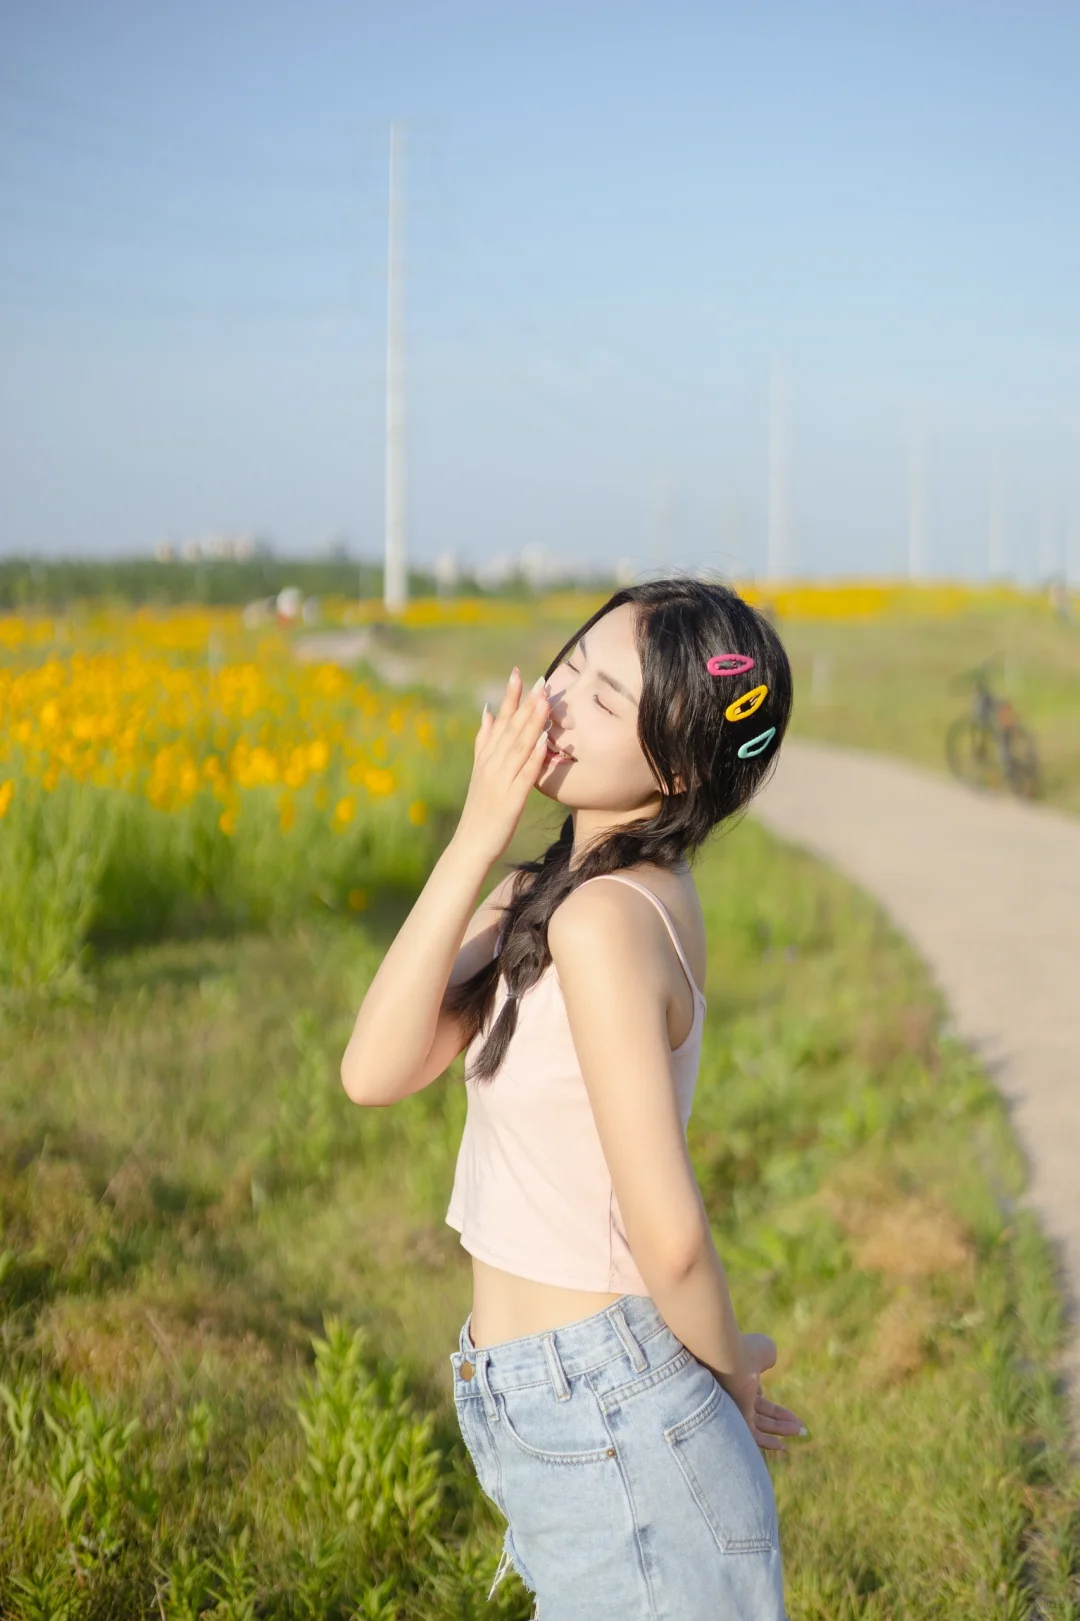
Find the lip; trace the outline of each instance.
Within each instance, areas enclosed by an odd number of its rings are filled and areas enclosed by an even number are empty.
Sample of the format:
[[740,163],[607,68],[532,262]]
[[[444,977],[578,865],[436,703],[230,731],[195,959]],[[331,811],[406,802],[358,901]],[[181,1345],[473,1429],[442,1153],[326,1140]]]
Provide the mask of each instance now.
[[572,763],[573,757],[560,750],[549,738],[547,741],[547,757],[554,760],[558,760],[568,763]]

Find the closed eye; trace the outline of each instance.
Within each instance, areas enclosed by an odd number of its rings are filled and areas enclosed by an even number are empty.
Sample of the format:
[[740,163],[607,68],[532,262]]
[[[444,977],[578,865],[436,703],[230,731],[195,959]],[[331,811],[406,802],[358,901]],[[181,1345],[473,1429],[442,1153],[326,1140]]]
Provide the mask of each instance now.
[[[600,701],[598,695],[594,694],[594,700],[602,710],[610,715],[614,716],[614,712]],[[574,665],[572,665],[569,660],[564,660],[565,666],[574,673],[579,673]]]

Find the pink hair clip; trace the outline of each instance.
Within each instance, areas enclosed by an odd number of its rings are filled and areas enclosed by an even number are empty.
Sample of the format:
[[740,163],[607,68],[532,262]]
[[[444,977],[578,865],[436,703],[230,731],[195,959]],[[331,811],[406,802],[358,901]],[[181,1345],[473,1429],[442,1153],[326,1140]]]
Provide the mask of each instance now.
[[708,673],[715,677],[743,674],[754,668],[755,660],[750,656],[734,653],[721,653],[708,658],[706,666]]

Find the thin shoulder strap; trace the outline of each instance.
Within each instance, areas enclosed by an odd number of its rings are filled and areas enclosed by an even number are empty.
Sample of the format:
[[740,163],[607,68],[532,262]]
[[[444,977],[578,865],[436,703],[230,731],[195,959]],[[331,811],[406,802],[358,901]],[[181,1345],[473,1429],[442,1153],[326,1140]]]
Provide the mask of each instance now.
[[610,879],[624,883],[638,890],[647,896],[661,915],[694,994],[703,999],[703,994],[697,984],[668,910],[656,894],[647,886],[623,874],[618,873],[598,874],[585,882],[578,888],[583,888],[589,883],[604,879]]

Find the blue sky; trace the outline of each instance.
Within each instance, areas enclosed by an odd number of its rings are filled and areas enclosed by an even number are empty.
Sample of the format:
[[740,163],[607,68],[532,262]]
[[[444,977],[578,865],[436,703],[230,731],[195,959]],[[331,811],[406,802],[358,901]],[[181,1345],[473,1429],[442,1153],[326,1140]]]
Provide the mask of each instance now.
[[9,0],[0,13],[0,554],[121,555],[216,530],[260,530],[290,554],[319,553],[336,533],[370,556],[382,546],[387,125],[406,121],[408,529],[411,554],[426,560],[448,546],[471,561],[536,543],[565,556],[765,568],[770,376],[787,378],[792,564],[800,573],[897,572],[906,567],[910,446],[922,444],[927,566],[934,573],[984,574],[993,507],[1005,565],[1024,579],[1080,560],[1080,96],[1080,7],[1034,3],[546,5],[174,4]]

